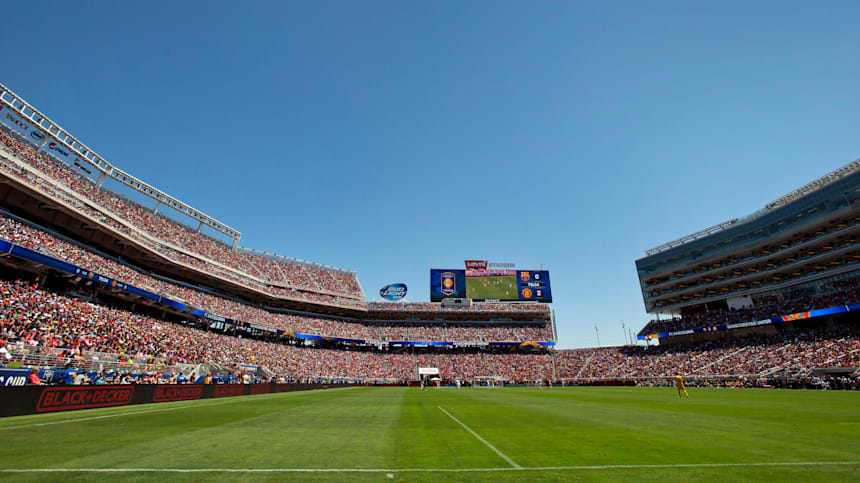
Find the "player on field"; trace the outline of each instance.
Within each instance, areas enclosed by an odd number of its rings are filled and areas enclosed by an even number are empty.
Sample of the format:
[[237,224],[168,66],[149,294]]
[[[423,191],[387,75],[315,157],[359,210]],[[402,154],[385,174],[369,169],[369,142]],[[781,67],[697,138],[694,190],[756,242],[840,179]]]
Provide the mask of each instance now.
[[675,386],[677,389],[678,393],[678,397],[680,398],[682,393],[689,399],[689,395],[686,390],[682,376],[678,375],[676,375],[674,381]]

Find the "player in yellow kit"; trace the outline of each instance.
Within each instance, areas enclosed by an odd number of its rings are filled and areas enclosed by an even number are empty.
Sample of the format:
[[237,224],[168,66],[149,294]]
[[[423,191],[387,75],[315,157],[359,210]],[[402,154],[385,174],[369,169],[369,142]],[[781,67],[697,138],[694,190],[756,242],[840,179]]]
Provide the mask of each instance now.
[[676,375],[674,380],[675,386],[677,389],[679,398],[680,398],[682,393],[689,399],[689,395],[686,390],[683,379],[680,375]]

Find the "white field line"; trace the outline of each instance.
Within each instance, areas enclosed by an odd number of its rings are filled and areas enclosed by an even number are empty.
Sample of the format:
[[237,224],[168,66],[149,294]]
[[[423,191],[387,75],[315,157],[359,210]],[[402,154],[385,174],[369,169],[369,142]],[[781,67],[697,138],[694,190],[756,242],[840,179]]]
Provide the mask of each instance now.
[[[230,400],[222,401],[206,404],[191,404],[183,406],[122,413],[90,417],[31,424],[5,427],[0,427],[0,431],[7,430],[28,428],[60,424],[93,420],[150,413],[176,410],[190,408],[203,408],[211,406],[241,402],[249,402],[263,400],[273,398],[284,394],[299,393],[306,393],[309,391],[289,391],[284,393],[252,395],[252,397],[244,396],[239,396],[231,397]],[[339,389],[353,389],[360,386],[353,386],[346,388],[336,388]],[[206,399],[196,400],[197,401],[207,401]],[[148,403],[152,405],[158,403]]]
[[[0,431],[44,426],[94,420],[126,416],[131,416],[139,414],[168,411],[190,408],[201,408],[238,402],[240,401],[230,400],[228,401],[220,401],[215,403],[205,404],[198,404],[156,409],[141,411],[121,413],[90,417],[65,420],[61,420],[49,422],[15,426],[4,427],[0,427]],[[253,400],[270,399],[268,398],[258,398]]]
[[483,443],[489,448],[506,461],[514,468],[518,469],[522,468],[522,467],[483,438],[474,431],[443,408],[440,406],[436,406],[450,418],[456,422]]
[[[77,422],[94,420],[150,413],[176,410],[190,408],[203,408],[211,406],[241,402],[247,402],[258,401],[272,398],[284,394],[289,394],[290,392],[270,394],[267,397],[257,397],[237,396],[233,397],[228,400],[205,404],[193,404],[140,411],[113,414],[83,418],[53,421],[49,422],[5,427],[0,427],[0,431],[7,430],[28,428],[52,425]],[[295,391],[292,393],[305,392],[303,391]],[[207,400],[197,400],[201,402]]]
[[731,467],[787,467],[810,466],[843,466],[860,465],[860,460],[849,462],[763,462],[729,463],[671,464],[639,465],[598,465],[576,466],[520,467],[480,468],[415,468],[393,469],[367,468],[343,468],[339,469],[329,468],[45,468],[23,469],[0,469],[0,473],[156,473],[382,473],[447,472],[455,473],[462,472],[542,471],[593,470],[634,469],[716,468]]

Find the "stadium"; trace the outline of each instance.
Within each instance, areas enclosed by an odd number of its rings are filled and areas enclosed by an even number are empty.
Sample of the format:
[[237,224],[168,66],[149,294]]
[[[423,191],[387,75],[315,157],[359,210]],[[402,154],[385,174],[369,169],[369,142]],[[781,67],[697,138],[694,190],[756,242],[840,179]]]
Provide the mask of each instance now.
[[[638,332],[645,344],[556,351],[556,318],[547,303],[500,300],[498,285],[516,293],[518,279],[541,278],[538,271],[447,270],[438,276],[468,288],[466,299],[453,289],[437,302],[368,302],[355,272],[241,247],[241,233],[109,163],[7,87],[0,85],[3,120],[0,151],[0,244],[3,248],[3,350],[6,385],[24,385],[31,368],[41,384],[77,387],[164,385],[154,391],[99,393],[105,404],[79,402],[90,396],[41,396],[34,410],[26,400],[3,403],[4,416],[51,411],[50,420],[31,415],[5,419],[0,430],[47,426],[65,429],[79,421],[125,418],[136,435],[148,436],[146,412],[178,411],[158,418],[177,419],[185,406],[163,401],[202,401],[197,409],[229,417],[228,405],[208,410],[207,397],[250,395],[232,409],[263,415],[299,404],[308,418],[308,405],[336,419],[338,404],[359,412],[375,407],[388,419],[401,409],[389,400],[407,397],[410,422],[429,444],[410,477],[421,479],[423,468],[474,472],[470,477],[488,477],[501,469],[529,471],[519,464],[529,438],[499,443],[502,450],[483,438],[502,439],[493,418],[510,419],[535,392],[552,387],[561,398],[558,404],[585,404],[593,412],[596,398],[614,398],[610,405],[640,413],[654,394],[631,386],[667,386],[678,373],[693,387],[857,389],[860,334],[857,323],[860,200],[860,160],[849,164],[773,202],[758,211],[651,249],[636,263],[646,310],[656,316]],[[567,470],[595,467],[625,473],[602,459],[577,459],[578,465],[560,464],[568,458],[543,449],[537,469],[561,478]],[[819,461],[809,467],[764,463],[760,469],[807,471],[821,465],[838,475],[856,454],[845,449],[847,460]],[[444,392],[421,396],[428,389],[452,386],[490,389],[468,396],[474,410]],[[462,449],[463,438],[433,432],[436,424],[460,426],[478,438]],[[522,414],[524,425],[552,415],[553,404],[536,398],[537,413]],[[380,467],[398,472],[399,452],[393,460],[368,458],[370,475]],[[451,451],[464,453],[453,465],[429,448],[452,443]],[[27,447],[50,444],[44,439],[3,432]],[[259,395],[300,389],[313,390],[282,401]],[[167,407],[126,412],[123,405],[162,401]],[[158,212],[168,206],[197,223],[196,227]],[[637,393],[601,393],[598,386],[627,386]],[[350,448],[339,467],[346,471],[358,464]],[[661,458],[653,456],[629,468],[659,466]],[[230,237],[230,243],[202,233],[204,226]],[[108,180],[140,195],[136,198],[107,187]],[[734,468],[705,460],[699,471]],[[760,404],[776,404],[755,393],[743,394]],[[65,410],[101,407],[90,411],[63,418]],[[489,467],[480,446],[499,456]],[[698,393],[697,398],[722,398],[721,392]],[[331,444],[332,434],[324,430],[319,444]],[[350,431],[374,434],[358,422]],[[845,402],[856,418],[856,399]],[[604,433],[606,445],[623,443]],[[839,397],[814,404],[842,404]],[[437,410],[428,420],[415,413]]]
[[809,5],[662,5],[575,3],[420,4],[354,3],[319,5],[299,1],[193,4],[17,4],[6,9],[4,70],[0,83],[0,435],[3,439],[1,481],[232,481],[236,480],[585,481],[856,481],[860,465],[860,161],[857,157],[856,54],[856,6],[829,5],[826,15]]

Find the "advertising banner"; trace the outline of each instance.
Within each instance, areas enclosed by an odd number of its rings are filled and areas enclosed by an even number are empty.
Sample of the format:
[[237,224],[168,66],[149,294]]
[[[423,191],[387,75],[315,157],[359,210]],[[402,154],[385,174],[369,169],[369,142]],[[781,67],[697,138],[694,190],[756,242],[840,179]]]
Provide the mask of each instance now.
[[[16,112],[11,111],[8,107],[0,105],[0,120],[19,134],[37,145],[37,147],[41,146],[43,150],[57,157],[70,162],[73,160],[73,155],[67,148],[51,138],[45,139],[49,136],[41,129]],[[43,141],[47,142],[42,146]]]
[[385,299],[391,301],[398,301],[402,299],[406,296],[407,292],[407,288],[406,284],[401,283],[397,283],[384,286],[380,291],[380,296]]
[[240,396],[354,386],[356,384],[280,384],[269,383],[256,385],[226,384],[218,384],[204,385],[200,384],[178,385],[158,384],[150,385],[50,386],[0,387],[0,399],[3,403],[0,407],[0,417],[50,412],[129,405]]
[[25,386],[27,383],[27,379],[30,373],[30,369],[22,369],[4,368],[0,370],[0,386]]
[[860,310],[860,304],[854,305],[844,305],[785,315],[757,321],[752,321],[732,324],[703,327],[697,328],[690,330],[677,331],[637,336],[637,340],[648,340],[675,336],[686,335],[692,333],[702,333],[727,330],[731,329],[772,324],[782,323],[818,317],[838,314],[855,310]]
[[41,143],[45,135],[38,131],[34,132],[33,126],[16,112],[14,112],[4,105],[0,105],[0,121],[11,128],[15,132],[37,143]]

